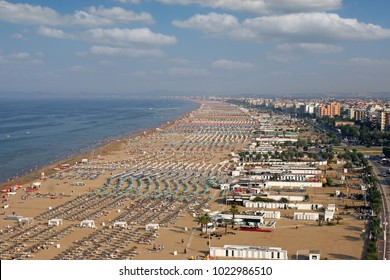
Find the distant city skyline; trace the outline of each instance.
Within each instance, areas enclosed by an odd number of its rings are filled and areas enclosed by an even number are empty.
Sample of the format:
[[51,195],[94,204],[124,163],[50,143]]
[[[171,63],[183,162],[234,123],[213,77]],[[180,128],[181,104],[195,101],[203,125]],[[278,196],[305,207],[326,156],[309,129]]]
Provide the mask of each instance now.
[[390,10],[390,1],[296,0],[221,0],[171,0],[35,1],[0,1],[0,95],[5,96],[21,95],[75,96],[79,94],[108,96],[159,95],[274,95],[281,96],[296,95],[345,97],[378,95],[385,96],[390,93],[388,74],[390,70],[390,20],[386,12]]

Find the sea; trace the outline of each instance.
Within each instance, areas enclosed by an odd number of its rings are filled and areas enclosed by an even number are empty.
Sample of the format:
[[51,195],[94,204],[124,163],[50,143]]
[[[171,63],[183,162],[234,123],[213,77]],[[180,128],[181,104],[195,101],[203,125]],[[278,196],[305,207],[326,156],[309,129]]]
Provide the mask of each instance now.
[[32,171],[70,156],[91,150],[111,140],[117,139],[126,135],[139,132],[162,125],[196,108],[196,104],[188,100],[161,98],[148,99],[136,98],[127,99],[66,99],[0,100],[0,183],[6,182],[11,178],[20,177]]

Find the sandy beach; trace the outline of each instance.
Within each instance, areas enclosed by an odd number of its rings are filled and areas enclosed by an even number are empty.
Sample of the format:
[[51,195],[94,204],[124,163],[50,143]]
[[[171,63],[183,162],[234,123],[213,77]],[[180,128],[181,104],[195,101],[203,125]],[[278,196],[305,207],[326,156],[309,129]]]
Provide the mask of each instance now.
[[[212,211],[228,211],[231,206],[225,205],[221,190],[210,187],[210,180],[218,184],[230,181],[228,173],[234,165],[229,159],[229,153],[239,151],[251,142],[251,132],[257,125],[250,115],[237,107],[222,102],[201,100],[197,109],[161,127],[113,141],[98,149],[43,168],[47,180],[40,180],[40,170],[13,183],[23,185],[14,195],[3,195],[2,207],[0,259],[78,259],[141,259],[145,260],[202,258],[207,255],[209,246],[240,245],[272,247],[280,247],[288,251],[288,259],[294,259],[298,250],[321,250],[321,259],[361,259],[364,247],[365,229],[364,220],[356,219],[356,212],[343,210],[345,205],[356,206],[352,200],[329,200],[327,193],[334,191],[324,188],[307,190],[307,194],[318,203],[336,203],[337,213],[342,219],[339,224],[318,226],[316,221],[302,221],[292,220],[292,211],[282,210],[282,217],[277,220],[276,228],[271,232],[246,232],[229,228],[227,235],[224,228],[216,229],[222,236],[216,237],[202,236],[198,219],[205,209]],[[5,216],[21,216],[29,218],[21,224],[14,220],[5,220]],[[26,192],[31,182],[41,182],[38,191]],[[94,221],[94,228],[80,227],[81,221]],[[61,219],[62,224],[48,227],[48,220]],[[70,167],[59,171],[53,168],[65,162]],[[156,225],[160,228],[146,230],[146,225]],[[85,158],[90,161],[86,164],[77,163]],[[241,211],[249,210],[239,206]]]

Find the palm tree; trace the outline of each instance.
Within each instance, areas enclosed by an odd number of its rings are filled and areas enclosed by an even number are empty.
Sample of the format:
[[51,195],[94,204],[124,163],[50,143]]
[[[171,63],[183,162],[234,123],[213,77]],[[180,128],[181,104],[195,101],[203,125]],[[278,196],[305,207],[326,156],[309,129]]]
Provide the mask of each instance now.
[[227,228],[229,221],[228,219],[224,219],[225,234],[226,236],[227,234]]
[[230,209],[229,211],[231,215],[232,213],[232,228],[234,228],[235,216],[237,214],[240,212],[236,204],[232,204]]
[[203,214],[205,215],[200,216],[198,220],[198,224],[202,225],[201,226],[201,233],[203,236],[203,229],[206,224],[206,235],[207,233],[208,223],[210,223],[211,219],[208,213]]

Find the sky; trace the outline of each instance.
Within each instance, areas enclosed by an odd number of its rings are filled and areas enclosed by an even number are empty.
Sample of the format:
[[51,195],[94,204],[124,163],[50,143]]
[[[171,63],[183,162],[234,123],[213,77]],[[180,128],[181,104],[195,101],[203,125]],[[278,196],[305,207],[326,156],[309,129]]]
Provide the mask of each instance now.
[[54,96],[93,94],[100,95],[114,94],[127,95],[159,94],[210,95],[269,94],[275,95],[340,93],[340,97],[361,93],[390,92],[390,16],[390,1],[384,0],[155,0],[45,1],[0,1],[0,92],[4,95],[45,93]]

